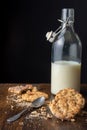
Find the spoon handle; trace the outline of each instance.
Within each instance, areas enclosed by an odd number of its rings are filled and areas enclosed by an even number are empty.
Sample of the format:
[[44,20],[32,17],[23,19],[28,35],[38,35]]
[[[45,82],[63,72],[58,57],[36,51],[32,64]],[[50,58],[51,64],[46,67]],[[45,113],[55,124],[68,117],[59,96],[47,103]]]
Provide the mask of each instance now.
[[[7,119],[7,121],[9,123],[13,122],[14,121],[21,117],[24,113],[26,113],[29,109],[27,108],[21,111],[21,112]],[[31,109],[31,108],[30,109]]]

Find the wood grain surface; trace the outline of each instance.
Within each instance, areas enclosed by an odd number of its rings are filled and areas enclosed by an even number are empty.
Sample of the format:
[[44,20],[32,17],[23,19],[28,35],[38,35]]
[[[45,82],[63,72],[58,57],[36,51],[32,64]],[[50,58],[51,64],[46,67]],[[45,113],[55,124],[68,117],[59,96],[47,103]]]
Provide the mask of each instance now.
[[[58,119],[57,119],[54,117],[51,118],[53,119],[39,119],[35,118],[35,120],[33,117],[33,120],[27,120],[25,119],[25,115],[16,121],[9,124],[6,120],[13,115],[17,113],[21,110],[23,109],[20,107],[14,107],[16,108],[12,110],[11,108],[11,104],[7,102],[8,90],[8,88],[12,86],[16,85],[18,84],[0,84],[0,130],[87,130],[87,114],[85,114],[82,116],[80,115],[76,117],[76,121],[74,122],[66,121],[62,121]],[[53,97],[50,92],[50,84],[36,84],[37,88],[44,92],[48,93],[49,97],[48,101],[49,99],[50,101],[52,97]],[[85,98],[86,100],[86,104],[84,110],[86,113],[87,111],[87,85],[81,85],[81,92]]]

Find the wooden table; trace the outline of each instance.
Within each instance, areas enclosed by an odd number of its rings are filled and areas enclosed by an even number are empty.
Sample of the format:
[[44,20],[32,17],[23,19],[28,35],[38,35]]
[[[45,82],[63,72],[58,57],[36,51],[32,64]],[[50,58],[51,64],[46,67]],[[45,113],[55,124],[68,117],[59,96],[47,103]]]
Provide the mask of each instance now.
[[[83,116],[79,116],[77,117],[75,122],[63,121],[63,122],[59,120],[54,117],[51,119],[46,119],[48,120],[43,119],[39,120],[35,119],[33,121],[25,120],[25,116],[22,117],[18,120],[12,123],[8,124],[6,121],[7,118],[10,117],[15,114],[19,112],[19,110],[20,109],[16,108],[13,110],[11,110],[10,104],[7,103],[7,99],[6,98],[8,95],[8,87],[16,85],[17,84],[0,84],[0,130],[87,130],[87,114],[86,114]],[[40,90],[45,92],[49,94],[49,100],[51,96],[50,91],[50,84],[36,84],[37,88],[41,89]],[[81,85],[81,92],[84,96],[86,100],[86,103],[87,101],[87,85]],[[87,102],[86,104],[84,110],[87,111]],[[23,124],[19,123],[22,122],[23,122]]]

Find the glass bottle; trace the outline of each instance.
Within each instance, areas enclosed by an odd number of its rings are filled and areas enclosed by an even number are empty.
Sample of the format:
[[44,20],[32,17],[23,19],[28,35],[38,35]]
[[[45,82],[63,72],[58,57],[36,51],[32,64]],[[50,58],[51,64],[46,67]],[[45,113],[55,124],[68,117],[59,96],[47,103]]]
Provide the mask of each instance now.
[[73,88],[78,91],[80,91],[80,85],[81,67],[81,54],[82,48],[80,40],[77,34],[75,33],[73,23],[74,25],[74,9],[62,9],[61,21],[62,21],[60,33],[57,35],[55,37],[54,41],[52,45],[51,60],[51,93],[55,95],[57,92],[65,88]]

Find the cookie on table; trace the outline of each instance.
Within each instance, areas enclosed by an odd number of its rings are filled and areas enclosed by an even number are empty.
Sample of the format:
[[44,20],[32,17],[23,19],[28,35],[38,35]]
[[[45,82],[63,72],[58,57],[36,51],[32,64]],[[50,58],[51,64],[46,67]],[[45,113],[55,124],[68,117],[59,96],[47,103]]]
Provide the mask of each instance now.
[[44,93],[46,92],[35,91],[37,92],[32,91],[34,92],[28,91],[24,94],[22,94],[22,100],[31,102],[38,98],[42,96],[46,97],[44,98],[47,99],[48,98],[48,94]]
[[71,88],[68,88],[61,90],[57,93],[55,97],[50,103],[49,107],[53,115],[58,118],[62,120],[70,120],[74,118],[76,114],[77,115],[79,113],[84,106],[85,104],[85,100],[82,95],[78,92]]
[[33,90],[34,87],[30,84],[28,85],[26,85],[22,86],[24,85],[19,85],[11,87],[9,87],[8,91],[16,94],[21,94],[21,93],[26,91],[29,90]]

